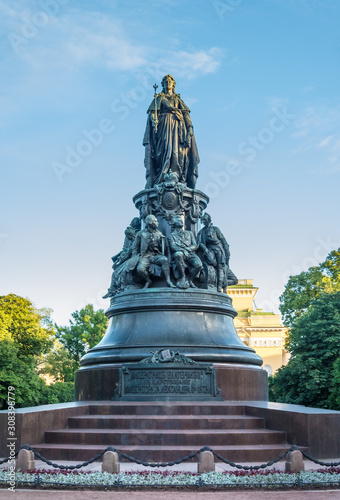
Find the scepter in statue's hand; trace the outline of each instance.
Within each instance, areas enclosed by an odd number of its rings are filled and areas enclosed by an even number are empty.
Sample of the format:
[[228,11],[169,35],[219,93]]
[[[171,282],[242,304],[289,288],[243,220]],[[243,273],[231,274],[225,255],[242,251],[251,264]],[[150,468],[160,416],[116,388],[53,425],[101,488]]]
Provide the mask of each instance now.
[[153,86],[154,90],[155,88],[154,97],[154,105],[155,109],[153,123],[155,132],[157,135],[158,123],[158,118],[157,101],[157,92],[158,85],[155,83]]
[[155,110],[153,122],[154,126],[155,133],[157,134],[158,122],[157,105],[157,95],[156,91],[158,87],[159,86],[155,83],[153,86],[153,87],[155,90],[154,96],[155,104]]

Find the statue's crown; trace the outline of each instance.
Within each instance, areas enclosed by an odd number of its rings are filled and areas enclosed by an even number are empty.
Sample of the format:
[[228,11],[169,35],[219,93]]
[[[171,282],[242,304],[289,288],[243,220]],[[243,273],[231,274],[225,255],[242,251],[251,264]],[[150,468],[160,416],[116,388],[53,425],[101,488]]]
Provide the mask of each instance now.
[[178,182],[178,177],[177,173],[171,171],[171,169],[169,169],[168,174],[167,172],[164,176],[164,182],[167,183],[171,182],[176,183]]

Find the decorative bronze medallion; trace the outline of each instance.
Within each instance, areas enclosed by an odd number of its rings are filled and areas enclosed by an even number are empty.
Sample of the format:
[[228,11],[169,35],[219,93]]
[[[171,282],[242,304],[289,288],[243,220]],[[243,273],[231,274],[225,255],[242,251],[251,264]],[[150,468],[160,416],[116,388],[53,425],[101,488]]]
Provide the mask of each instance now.
[[178,195],[171,191],[168,191],[163,194],[162,200],[164,208],[168,210],[173,210],[177,207],[178,203]]

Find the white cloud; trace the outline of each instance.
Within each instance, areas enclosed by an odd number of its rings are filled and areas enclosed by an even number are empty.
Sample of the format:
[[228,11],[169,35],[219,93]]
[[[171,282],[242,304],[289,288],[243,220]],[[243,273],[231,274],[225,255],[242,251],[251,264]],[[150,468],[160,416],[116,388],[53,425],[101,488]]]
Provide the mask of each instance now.
[[308,135],[309,132],[308,129],[303,129],[293,133],[290,135],[295,138],[298,138],[303,137],[307,135]]
[[94,64],[100,66],[105,66],[111,70],[128,70],[135,69],[146,63],[146,49],[133,43],[125,34],[119,22],[102,15],[94,13],[86,13],[80,21],[79,25],[75,25],[73,20],[66,20],[64,28],[71,32],[71,36],[65,47],[68,53],[74,58],[74,62],[80,64]]
[[4,1],[0,0],[0,10],[2,19],[4,19],[4,16],[10,16],[8,17],[13,18],[17,15],[17,11],[5,3]]
[[317,147],[321,148],[327,146],[330,142],[334,136],[332,135],[331,135],[327,137],[320,142],[317,146]]
[[[214,47],[187,50],[181,49],[178,39],[176,48],[169,50],[169,46],[149,46],[139,42],[139,34],[127,33],[125,22],[110,15],[105,15],[99,12],[81,11],[74,9],[71,3],[62,7],[56,16],[50,16],[47,24],[37,30],[36,34],[22,44],[16,52],[32,69],[45,72],[48,68],[69,71],[87,66],[100,67],[112,71],[134,71],[146,66],[174,73],[179,77],[189,79],[202,75],[213,74],[219,69],[223,55],[221,49]],[[11,18],[11,29],[15,34],[20,36],[25,25],[22,21],[22,11],[11,9],[0,0],[0,5],[5,11],[7,19]],[[34,11],[33,6],[31,11],[24,14],[28,18],[32,18]]]
[[241,99],[239,98],[237,98],[231,101],[225,106],[222,109],[222,111],[227,111],[235,106],[239,103]]
[[134,43],[129,39],[118,21],[109,18],[101,14],[88,12],[81,14],[77,12],[51,19],[48,26],[31,42],[31,47],[29,42],[22,52],[22,56],[25,61],[35,68],[62,67],[72,70],[74,68],[88,65],[105,67],[110,70],[134,70],[147,62],[145,56],[147,52],[145,48]]
[[[150,39],[140,42],[140,33],[133,30],[134,24],[126,19],[99,12],[93,6],[94,12],[74,7],[71,2],[61,4],[56,15],[49,16],[47,23],[41,27],[16,50],[11,45],[9,40],[2,44],[0,70],[4,75],[1,85],[0,107],[2,111],[0,123],[10,126],[21,115],[36,114],[40,113],[40,106],[32,106],[37,99],[44,104],[42,108],[50,107],[51,112],[66,113],[88,96],[93,80],[99,77],[103,83],[117,79],[116,89],[131,79],[144,85],[149,72],[158,81],[167,73],[171,72],[176,79],[187,80],[214,73],[219,69],[224,54],[218,47],[197,47],[190,45],[190,49],[177,39],[175,46],[164,40],[154,44]],[[24,9],[18,0],[0,0],[0,29],[6,39],[11,32],[20,37],[26,25],[22,18],[32,20],[37,12],[42,10],[39,1],[27,0]],[[72,101],[75,88],[79,99]],[[194,96],[191,101],[187,99],[188,105],[193,106]]]
[[198,100],[198,99],[193,97],[190,97],[186,98],[186,103],[189,108],[191,108]]
[[216,47],[213,47],[207,50],[201,50],[189,52],[182,50],[165,53],[157,62],[157,67],[164,67],[165,71],[175,74],[182,78],[186,78],[191,79],[198,76],[216,73],[215,72],[219,69],[223,55],[222,50]]
[[204,74],[208,74],[215,73],[220,66],[220,62],[221,52],[218,48],[214,47],[206,51],[202,50],[197,52],[190,53],[181,50],[178,54],[174,54],[180,67],[187,70],[187,66],[189,66],[192,73],[201,72]]
[[292,154],[306,154],[309,152],[321,166],[311,171],[314,173],[330,174],[339,172],[340,154],[340,139],[335,140],[340,134],[340,106],[336,106],[316,105],[305,108],[294,123],[296,130],[291,136],[296,140],[300,139],[300,143],[293,149]]
[[340,106],[331,107],[323,105],[319,105],[315,106],[309,106],[303,110],[299,117],[295,122],[295,126],[299,131],[304,130],[310,133],[315,130],[323,131],[328,130],[332,130],[336,127],[340,127]]
[[272,96],[268,98],[270,110],[273,111],[277,109],[281,108],[289,102],[289,99],[275,96]]

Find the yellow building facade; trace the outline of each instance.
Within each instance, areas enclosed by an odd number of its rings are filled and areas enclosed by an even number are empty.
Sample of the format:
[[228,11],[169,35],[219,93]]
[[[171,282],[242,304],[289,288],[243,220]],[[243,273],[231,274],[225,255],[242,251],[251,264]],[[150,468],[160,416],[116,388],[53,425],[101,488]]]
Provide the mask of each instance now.
[[238,314],[234,321],[235,327],[240,338],[246,345],[254,349],[259,356],[263,359],[263,367],[270,375],[275,373],[281,366],[287,364],[289,358],[289,354],[285,349],[285,341],[288,331],[286,327],[282,326],[280,315],[269,312],[265,312],[261,309],[256,308],[254,301],[258,288],[254,287],[252,279],[240,279],[237,285],[228,287],[227,293],[231,298],[233,302],[233,307],[237,310]]

